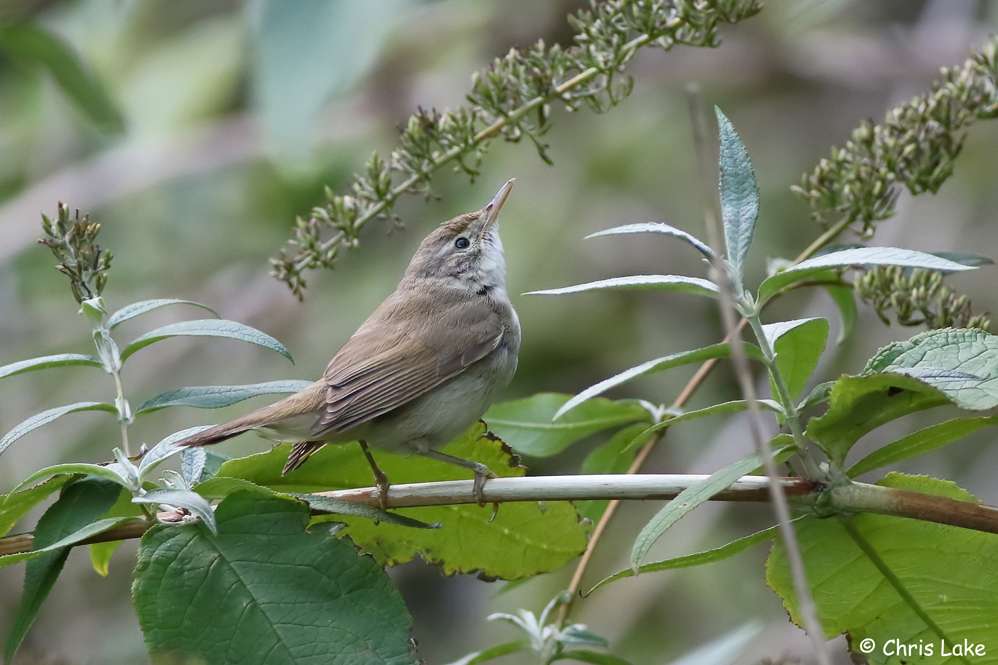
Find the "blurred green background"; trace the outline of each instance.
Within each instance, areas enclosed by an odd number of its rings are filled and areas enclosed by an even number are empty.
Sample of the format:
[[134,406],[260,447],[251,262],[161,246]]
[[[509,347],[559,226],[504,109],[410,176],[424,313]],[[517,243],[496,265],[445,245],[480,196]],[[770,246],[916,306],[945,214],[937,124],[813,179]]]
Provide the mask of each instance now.
[[[399,207],[406,231],[373,224],[333,273],[313,274],[304,305],[267,275],[267,259],[285,241],[291,222],[321,200],[325,183],[338,192],[373,149],[390,152],[398,127],[417,106],[444,108],[461,103],[472,73],[511,47],[572,40],[565,18],[580,2],[360,0],[238,2],[234,0],[130,1],[0,1],[0,25],[27,22],[64,38],[108,93],[102,123],[83,110],[46,68],[0,44],[0,364],[47,353],[89,350],[88,329],[47,251],[34,245],[41,212],[54,213],[57,200],[82,209],[104,225],[103,242],[116,256],[105,298],[112,307],[153,296],[190,298],[275,335],[293,351],[296,366],[254,347],[223,341],[170,340],[136,356],[123,375],[132,405],[171,387],[316,377],[338,347],[392,288],[421,237],[438,221],[481,206],[506,177],[519,179],[502,221],[512,294],[628,273],[703,273],[704,267],[683,244],[643,239],[581,240],[589,232],[620,223],[659,220],[702,234],[699,194],[684,88],[699,80],[706,102],[720,104],[738,127],[753,156],[762,192],[761,220],[751,260],[751,280],[762,276],[766,257],[792,257],[820,232],[788,188],[856,125],[927,88],[939,66],[957,64],[996,27],[998,3],[972,0],[771,2],[757,18],[723,30],[721,49],[640,53],[634,66],[635,93],[606,116],[558,111],[547,140],[555,167],[543,165],[530,145],[495,144],[475,184],[447,170],[434,180],[436,200],[404,199]],[[762,548],[718,565],[620,582],[579,603],[575,616],[612,640],[613,651],[638,663],[664,663],[753,619],[763,627],[739,662],[806,654],[806,643],[763,583]],[[721,334],[715,304],[685,295],[591,294],[553,300],[513,296],[525,332],[519,372],[505,397],[548,391],[574,392],[640,360],[717,341]],[[115,554],[108,580],[94,574],[83,549],[73,555],[19,657],[19,663],[139,663],[147,661],[128,593],[135,543],[128,543]],[[488,612],[526,606],[536,611],[569,580],[570,568],[509,590],[468,577],[445,578],[429,565],[411,564],[392,571],[416,619],[416,639],[430,664],[515,636],[508,627],[483,621]],[[973,128],[953,177],[937,196],[903,197],[897,218],[881,225],[875,243],[998,255],[994,155],[998,154],[998,122]],[[7,489],[28,472],[55,461],[104,461],[115,441],[116,425],[104,414],[75,414],[31,435],[2,457],[0,487]],[[111,380],[93,369],[72,368],[18,377],[0,384],[0,431],[51,405],[113,397]],[[679,426],[653,456],[648,472],[709,472],[750,448],[742,419]],[[767,507],[708,505],[689,517],[658,544],[652,559],[714,545],[772,522]],[[952,478],[986,501],[998,502],[998,451],[984,434],[902,468]],[[826,353],[823,372],[856,371],[876,347],[914,331],[887,327],[863,309],[855,339]],[[623,567],[634,535],[659,505],[633,503],[623,509],[593,561],[590,581]],[[222,413],[170,408],[145,418],[132,429],[134,439],[151,443],[183,427],[219,420],[248,408],[241,404]],[[669,403],[692,373],[692,368],[651,377],[616,394]],[[831,301],[821,292],[798,292],[767,313],[772,319],[826,314],[838,325]],[[984,310],[998,310],[994,268],[950,279]],[[0,627],[7,627],[18,596],[23,568],[0,570]],[[735,381],[722,366],[691,403],[703,405],[736,396]],[[573,473],[593,440],[548,461],[527,461],[533,473]],[[186,314],[171,308],[129,323],[123,338]],[[224,445],[229,454],[261,449],[265,444],[248,436]],[[872,434],[870,445],[902,430]]]

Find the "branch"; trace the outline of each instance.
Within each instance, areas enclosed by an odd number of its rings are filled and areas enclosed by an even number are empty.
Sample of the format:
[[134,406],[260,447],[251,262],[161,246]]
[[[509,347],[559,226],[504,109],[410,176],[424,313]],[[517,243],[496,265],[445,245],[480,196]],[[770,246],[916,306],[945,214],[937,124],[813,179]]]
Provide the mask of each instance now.
[[[823,514],[871,513],[914,519],[998,534],[998,507],[858,482],[846,486],[827,489],[817,483],[794,477],[779,477],[779,486],[794,505]],[[665,474],[605,474],[498,478],[487,481],[484,490],[485,503],[575,500],[670,500],[689,487],[706,479],[707,475]],[[387,493],[388,508],[410,508],[447,505],[474,504],[478,502],[472,479],[392,485]],[[770,479],[764,476],[744,476],[711,500],[730,502],[768,502],[770,497]],[[78,545],[138,538],[152,525],[144,519],[138,518],[80,542]],[[377,486],[314,493],[328,498],[375,507],[381,507]],[[0,538],[0,556],[30,551],[33,543],[33,534],[23,533]]]

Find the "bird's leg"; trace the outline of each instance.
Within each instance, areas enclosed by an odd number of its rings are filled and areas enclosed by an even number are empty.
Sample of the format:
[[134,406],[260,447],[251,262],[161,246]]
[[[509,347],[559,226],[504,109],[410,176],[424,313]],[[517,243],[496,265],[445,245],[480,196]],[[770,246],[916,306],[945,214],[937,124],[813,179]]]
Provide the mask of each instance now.
[[390,484],[387,477],[377,464],[365,441],[361,440],[358,442],[371,468],[376,484],[379,489],[379,500],[381,508],[385,511],[388,507],[387,502]]
[[487,480],[492,478],[496,478],[496,474],[491,471],[487,466],[481,463],[468,460],[434,450],[426,450],[417,452],[427,457],[471,469],[475,473],[473,491],[477,501],[480,506],[485,506],[484,493],[484,487]]

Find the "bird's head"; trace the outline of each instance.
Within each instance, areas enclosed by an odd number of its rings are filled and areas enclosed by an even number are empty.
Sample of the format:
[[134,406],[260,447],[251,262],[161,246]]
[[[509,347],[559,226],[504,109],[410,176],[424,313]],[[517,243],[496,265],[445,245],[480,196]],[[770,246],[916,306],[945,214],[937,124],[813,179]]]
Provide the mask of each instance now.
[[509,179],[485,206],[479,210],[463,214],[441,224],[423,240],[406,270],[406,278],[437,278],[458,280],[472,286],[491,288],[505,288],[506,269],[502,244],[499,237],[497,220],[512,188],[515,179]]

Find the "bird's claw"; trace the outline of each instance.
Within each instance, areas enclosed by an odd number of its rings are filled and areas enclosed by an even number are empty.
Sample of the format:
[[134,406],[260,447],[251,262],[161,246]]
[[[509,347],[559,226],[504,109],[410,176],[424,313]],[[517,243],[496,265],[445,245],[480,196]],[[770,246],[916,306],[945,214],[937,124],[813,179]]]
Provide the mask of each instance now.
[[485,506],[486,502],[484,496],[484,486],[488,479],[496,478],[496,474],[492,472],[489,468],[479,463],[474,469],[475,476],[474,481],[473,492],[479,506]]

